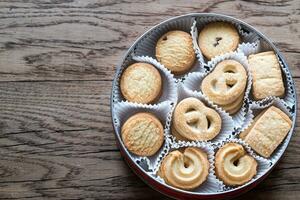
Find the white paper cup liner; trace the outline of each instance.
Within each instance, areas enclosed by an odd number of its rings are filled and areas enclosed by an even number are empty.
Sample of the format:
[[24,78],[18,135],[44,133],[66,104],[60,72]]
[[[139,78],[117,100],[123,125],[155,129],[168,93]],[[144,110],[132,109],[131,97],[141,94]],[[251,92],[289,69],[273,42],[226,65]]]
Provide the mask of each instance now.
[[296,95],[293,88],[292,76],[289,71],[287,66],[284,65],[284,63],[278,55],[277,54],[277,58],[281,67],[281,68],[283,71],[283,76],[285,87],[286,90],[285,95],[283,99],[285,104],[289,107],[295,109],[295,105],[296,103],[295,98],[296,100]]
[[[136,46],[134,50],[134,56],[148,56],[156,59],[155,51],[156,45],[157,42],[162,35],[170,31],[175,30],[181,30],[190,33],[191,27],[194,20],[194,19],[190,17],[186,17],[179,20],[167,22],[153,30],[144,36],[141,40]],[[197,61],[197,58],[193,66],[189,71],[189,72],[198,71],[203,71],[203,68],[204,69],[202,65],[203,63]],[[181,75],[176,75],[175,78],[179,79],[183,77],[185,74]]]
[[163,152],[167,152],[169,147],[169,140],[167,139],[169,134],[169,127],[167,123],[169,119],[169,114],[172,110],[172,102],[168,101],[166,101],[162,103],[157,105],[147,105],[128,102],[120,102],[116,104],[114,108],[115,110],[115,117],[113,121],[115,125],[116,129],[116,133],[121,136],[121,128],[128,118],[137,113],[144,112],[146,112],[154,114],[161,122],[164,127],[164,142],[162,146],[158,152],[155,155],[147,157],[139,156],[132,153],[128,151],[129,152],[131,157],[135,162],[139,164],[142,160],[146,161],[148,165],[148,169],[151,171],[155,170],[155,167],[160,160],[161,159],[161,155]]
[[[284,65],[284,63],[278,55],[276,55],[279,63],[282,70],[282,74],[284,82],[285,88],[285,95],[283,98],[286,104],[291,108],[295,106],[295,93],[293,89],[293,85],[291,75],[288,69],[288,67]],[[273,51],[271,47],[267,43],[267,42],[261,39],[251,43],[243,43],[238,46],[238,48],[237,52],[242,53],[247,57],[252,54],[256,54],[261,52],[272,51]],[[271,96],[264,99],[257,101],[261,103],[266,102],[267,102],[274,97]],[[250,92],[249,98],[254,101],[255,101],[252,94]]]
[[[257,180],[257,179],[265,174],[272,164],[271,161],[268,160],[262,157],[257,156],[250,147],[250,146],[246,144],[243,140],[235,138],[232,138],[221,142],[217,147],[216,145],[215,152],[216,152],[223,146],[228,143],[236,143],[242,145],[249,155],[253,157],[257,162],[258,166],[257,167],[257,174],[248,182],[252,182],[251,183]],[[219,179],[223,186],[222,189],[224,191],[232,190],[230,189],[242,187],[244,185],[235,187],[225,185],[222,180]]]
[[158,27],[154,29],[145,35],[143,37],[137,44],[134,50],[134,55],[137,56],[149,56],[155,58],[155,50],[156,44],[159,38],[164,34],[170,31],[175,30],[181,30],[186,32],[189,33],[194,19],[188,16],[183,18],[166,22]]
[[[268,101],[270,102],[259,103],[261,102],[254,102],[250,104],[250,116],[248,120],[245,124],[244,128],[239,131],[238,135],[245,130],[252,124],[254,119],[259,113],[272,105],[280,109],[286,114],[291,118],[289,119],[295,120],[293,112],[285,103],[283,100],[276,97],[273,97],[273,98]],[[282,154],[285,150],[288,144],[293,132],[292,129],[291,129],[283,141],[274,151],[268,160],[273,164],[277,162]],[[254,152],[254,154],[258,157],[264,158],[263,157]]]
[[208,73],[195,72],[194,72],[187,74],[183,79],[182,78],[183,82],[184,87],[193,92],[198,92],[202,93],[201,88],[200,88],[202,80],[204,79],[207,74]]
[[[197,22],[195,19],[194,21],[191,28],[191,32],[193,43],[193,47],[195,51],[197,59],[198,59],[199,63],[202,63],[204,66],[206,60],[201,51],[198,44],[198,39],[199,35],[197,27]],[[203,72],[204,72],[207,70],[204,68]]]
[[267,51],[271,51],[272,49],[268,43],[262,39],[258,39],[252,42],[244,42],[238,45],[237,52],[242,53],[247,57],[252,54],[255,54],[261,52]]
[[[235,128],[239,128],[243,125],[245,118],[246,114],[248,111],[248,96],[250,92],[252,84],[252,77],[249,71],[249,65],[247,59],[244,55],[244,54],[236,52],[231,52],[216,57],[212,59],[212,60],[208,62],[208,69],[209,69],[206,75],[198,74],[190,74],[185,78],[184,85],[189,89],[193,91],[195,89],[200,92],[202,93],[200,90],[200,86],[202,81],[205,77],[207,75],[213,71],[216,65],[222,61],[231,59],[236,61],[243,65],[247,72],[248,77],[247,80],[247,84],[244,97],[243,104],[240,110],[236,113],[232,115],[231,115],[233,119]],[[217,106],[220,107],[222,110],[222,106]],[[205,96],[204,93],[203,96]]]
[[[223,185],[222,184],[216,177],[214,173],[214,151],[212,145],[212,143],[208,142],[200,142],[193,141],[191,142],[185,142],[173,143],[170,148],[169,152],[180,149],[181,148],[192,147],[196,147],[202,149],[207,154],[210,167],[209,168],[209,174],[205,182],[203,183],[198,187],[191,191],[194,191],[192,192],[205,193],[215,193],[221,191]],[[160,177],[157,175],[156,177],[158,181],[159,181],[166,184],[164,180]],[[161,163],[157,164],[157,168],[156,172],[157,172],[159,168]],[[168,154],[165,154],[162,159],[163,160],[167,155]]]
[[[220,132],[216,137],[209,141],[216,143],[226,139],[226,138],[230,137],[230,136],[234,130],[234,123],[232,119],[232,117],[230,117],[228,113],[225,112],[221,109],[208,100],[207,98],[200,93],[198,92],[194,92],[187,90],[180,82],[178,85],[178,102],[179,102],[184,99],[189,97],[193,97],[198,99],[204,103],[207,106],[217,111],[220,116],[222,120],[222,123]],[[175,141],[181,141],[176,139],[175,138],[172,134],[171,137],[173,139],[174,143],[178,143]]]
[[120,71],[119,72],[115,78],[115,84],[112,89],[112,96],[113,106],[112,104],[113,108],[115,104],[123,100],[124,99],[121,93],[120,88],[120,81],[122,73],[126,67],[134,63],[135,62],[130,55],[128,55],[120,67]]
[[174,75],[175,78],[179,81],[181,81],[187,74],[187,73],[198,72],[204,72],[205,70],[204,66],[196,59],[195,63],[194,64],[190,70],[188,72],[180,75]]
[[223,17],[217,16],[212,16],[210,17],[197,17],[193,23],[192,25],[191,32],[191,36],[192,34],[194,48],[197,55],[197,57],[200,63],[207,63],[208,59],[205,58],[202,53],[200,47],[199,49],[198,40],[199,34],[204,27],[209,23],[218,21],[230,23],[234,25],[238,31],[241,39],[241,43],[245,43],[249,42],[250,43],[256,41],[259,37],[253,32],[252,32],[245,27],[241,24],[239,24],[231,20],[222,18]]

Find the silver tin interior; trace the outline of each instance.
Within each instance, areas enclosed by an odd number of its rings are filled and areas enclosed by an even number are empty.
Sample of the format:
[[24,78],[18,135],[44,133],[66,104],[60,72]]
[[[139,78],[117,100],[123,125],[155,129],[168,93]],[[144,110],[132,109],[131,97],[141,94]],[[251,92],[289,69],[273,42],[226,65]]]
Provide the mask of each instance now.
[[[278,56],[284,65],[288,68],[288,66],[282,55],[272,42],[265,36],[260,32],[255,29],[251,26],[242,21],[229,16],[219,14],[211,13],[192,13],[190,14],[184,15],[168,19],[153,27],[147,31],[135,41],[133,45],[128,49],[123,58],[117,66],[116,73],[113,82],[111,97],[111,108],[112,120],[114,119],[115,115],[114,109],[113,92],[116,88],[116,82],[121,72],[121,67],[126,59],[133,54],[136,46],[139,42],[141,40],[153,30],[167,22],[175,21],[179,19],[189,17],[193,18],[200,17],[220,17],[233,22],[241,25],[250,31],[255,33],[269,45]],[[186,194],[196,195],[203,196],[212,196],[224,194],[244,189],[251,185],[254,182],[249,182],[240,187],[231,189],[230,191],[226,191],[215,193],[202,193],[182,190],[159,182],[153,177],[149,175],[145,169],[136,163],[135,162],[136,167],[143,171],[150,178],[157,182],[157,184],[162,184],[166,187],[173,190]],[[293,108],[294,112],[293,113],[293,120],[292,131],[294,132],[295,125],[296,121],[297,109],[297,97],[294,82],[292,78],[292,89],[295,94],[295,104]],[[131,159],[130,154],[124,145],[120,136],[120,135],[116,134],[116,128],[113,122],[113,127],[115,131],[115,135],[120,145],[121,151],[123,151],[127,158]],[[274,164],[265,174],[265,175],[269,173],[272,169],[278,162],[286,150],[287,146],[285,146],[281,154]],[[256,181],[260,180],[264,175],[259,176],[261,177],[257,177]],[[290,70],[289,72],[288,76],[291,76]]]

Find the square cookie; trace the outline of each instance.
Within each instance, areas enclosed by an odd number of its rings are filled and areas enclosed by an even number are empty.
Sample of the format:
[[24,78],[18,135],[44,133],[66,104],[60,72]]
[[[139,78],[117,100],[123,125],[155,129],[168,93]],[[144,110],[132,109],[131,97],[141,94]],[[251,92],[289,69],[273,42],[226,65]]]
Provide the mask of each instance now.
[[282,75],[279,63],[276,56],[273,51],[267,51],[269,52],[264,52],[256,54],[250,55],[248,58],[251,73],[253,77],[253,87],[252,91],[253,95],[256,100],[260,100],[265,98],[269,96],[273,96],[282,97],[285,91]]
[[267,158],[270,157],[273,152],[284,139],[292,126],[292,122],[290,118],[282,111],[278,107],[272,106],[265,110],[259,115],[255,118],[251,126],[246,130],[240,134],[240,138],[250,145],[252,149],[260,155]]

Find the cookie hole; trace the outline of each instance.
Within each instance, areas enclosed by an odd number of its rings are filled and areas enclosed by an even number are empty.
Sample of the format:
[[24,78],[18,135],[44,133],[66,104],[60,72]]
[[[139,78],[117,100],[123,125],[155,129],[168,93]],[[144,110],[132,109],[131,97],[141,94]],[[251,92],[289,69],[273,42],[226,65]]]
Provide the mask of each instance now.
[[165,38],[164,36],[162,40],[165,41],[168,39],[166,35]]
[[234,83],[226,83],[228,89],[232,88],[234,85]]
[[226,80],[226,84],[227,88],[228,89],[232,88],[237,82],[237,80],[232,78],[230,75]]
[[189,168],[191,163],[191,160],[189,158],[185,157],[184,158],[184,163],[183,164],[185,168]]
[[215,38],[216,42],[212,45],[215,47],[219,45],[219,41],[223,40],[222,39],[222,37],[217,37]]
[[207,128],[208,130],[211,126],[211,121],[208,117],[207,119]]
[[233,165],[237,167],[239,163],[239,158],[237,161],[236,159],[233,163]]
[[224,73],[236,73],[236,66],[230,64],[226,66],[224,70]]
[[230,73],[234,74],[236,72],[232,70],[228,70],[224,72],[226,73]]
[[217,81],[215,78],[214,80],[212,80],[211,84],[213,89],[216,90],[217,90],[217,89],[216,85]]
[[187,168],[189,167],[189,164],[186,162],[184,162],[184,167]]
[[186,113],[195,111],[197,110],[193,108],[189,108],[186,112]]

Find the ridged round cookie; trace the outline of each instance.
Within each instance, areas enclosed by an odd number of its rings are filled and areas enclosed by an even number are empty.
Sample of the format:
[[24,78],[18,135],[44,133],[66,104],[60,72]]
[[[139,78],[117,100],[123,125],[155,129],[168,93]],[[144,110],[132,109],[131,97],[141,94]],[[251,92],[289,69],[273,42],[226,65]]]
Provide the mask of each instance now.
[[201,31],[199,35],[198,42],[198,44],[203,54],[207,59],[211,59],[216,56],[232,51],[236,50],[238,46],[240,38],[238,32],[234,26],[232,24],[224,22],[214,22],[207,24]]
[[183,31],[175,30],[177,31],[172,31],[168,32],[161,37],[158,41],[156,45],[156,54],[157,60],[161,63],[173,73],[176,74],[182,74],[188,71],[193,65],[195,61],[196,56],[193,48],[192,39],[191,35]]
[[148,104],[146,103],[152,103],[159,98],[162,90],[162,80],[161,76],[159,72],[155,67],[150,64],[146,63],[135,63],[126,68],[122,75],[120,82],[120,86],[121,92],[125,99],[132,102]]
[[251,156],[247,154],[242,145],[235,143],[227,143],[218,150],[215,157],[215,169],[217,177],[224,182],[224,184],[231,186],[237,186],[245,184],[249,181],[256,175],[257,171],[257,161]]
[[123,124],[121,132],[123,142],[128,150],[133,153],[140,156],[151,156],[155,154],[159,150],[163,143],[164,139],[164,132],[163,126],[159,120],[153,115],[149,113],[139,113],[132,116]]
[[166,183],[170,185],[178,188],[187,190],[191,190],[199,186],[206,180],[209,173],[209,162],[206,153],[200,149],[195,147],[187,147],[183,153],[178,150],[173,151],[166,156],[163,160],[159,170],[158,175],[165,180]]

